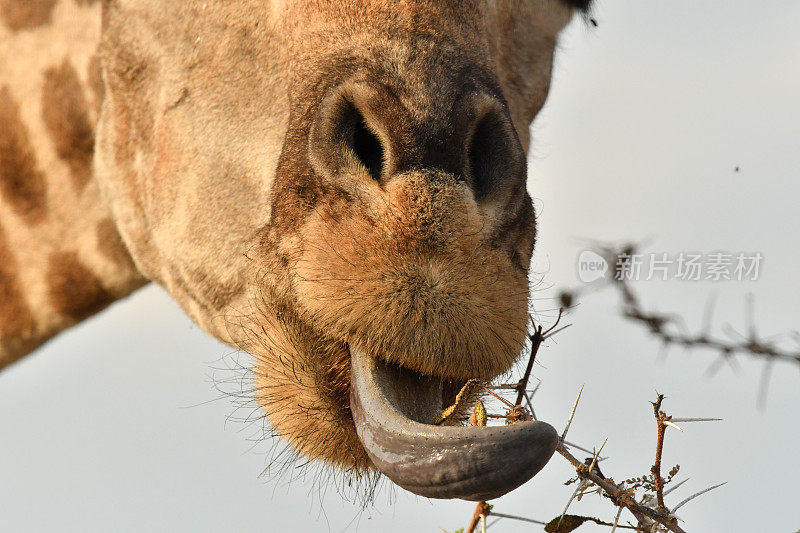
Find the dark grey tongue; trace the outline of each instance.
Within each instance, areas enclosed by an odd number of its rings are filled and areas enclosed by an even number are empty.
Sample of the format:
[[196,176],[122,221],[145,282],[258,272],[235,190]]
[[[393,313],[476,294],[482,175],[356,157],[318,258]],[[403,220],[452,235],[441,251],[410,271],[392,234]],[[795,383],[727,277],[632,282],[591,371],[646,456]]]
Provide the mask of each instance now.
[[553,454],[558,442],[557,431],[547,423],[538,421],[522,422],[507,426],[482,427],[435,426],[424,422],[432,421],[441,409],[441,380],[421,378],[419,375],[376,360],[356,347],[351,347],[351,391],[350,404],[358,435],[374,465],[392,481],[406,490],[425,497],[449,499],[454,498],[476,501],[494,499],[520,486],[541,470]]

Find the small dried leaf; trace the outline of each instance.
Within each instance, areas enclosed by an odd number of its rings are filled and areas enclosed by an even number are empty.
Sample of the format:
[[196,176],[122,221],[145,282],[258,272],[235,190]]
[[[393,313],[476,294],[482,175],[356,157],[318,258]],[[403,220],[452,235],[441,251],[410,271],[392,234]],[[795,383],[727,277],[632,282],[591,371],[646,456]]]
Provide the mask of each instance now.
[[574,515],[564,515],[563,517],[559,517],[552,520],[547,524],[545,525],[544,530],[548,533],[568,533],[576,529],[582,525],[587,521],[591,520],[591,518]]
[[487,413],[484,405],[481,400],[477,400],[474,407],[473,412],[470,418],[470,424],[477,426],[487,426]]
[[432,422],[433,425],[440,425],[448,419],[455,413],[461,411],[469,397],[473,389],[477,385],[478,380],[472,379],[467,381],[456,396],[454,404],[444,409]]

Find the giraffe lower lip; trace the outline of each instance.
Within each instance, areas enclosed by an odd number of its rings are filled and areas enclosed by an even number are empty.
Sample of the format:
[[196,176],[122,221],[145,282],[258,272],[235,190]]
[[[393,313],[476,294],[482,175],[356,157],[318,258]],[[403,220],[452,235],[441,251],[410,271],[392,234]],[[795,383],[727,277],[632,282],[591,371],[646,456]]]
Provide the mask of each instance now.
[[436,426],[428,424],[441,409],[441,379],[423,376],[373,358],[356,347],[351,347],[351,381],[350,404],[358,435],[369,457],[378,469],[399,486],[421,496],[446,499],[457,498],[475,501],[497,498],[526,482],[543,468],[555,451],[559,436],[551,425],[539,421],[523,422],[501,427],[466,427]]

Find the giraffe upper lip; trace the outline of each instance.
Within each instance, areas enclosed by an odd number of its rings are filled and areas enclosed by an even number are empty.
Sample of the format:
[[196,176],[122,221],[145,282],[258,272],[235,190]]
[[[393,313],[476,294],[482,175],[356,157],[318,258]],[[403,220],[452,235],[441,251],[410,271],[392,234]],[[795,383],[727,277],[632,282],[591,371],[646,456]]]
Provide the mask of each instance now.
[[441,409],[441,378],[423,376],[372,357],[359,348],[351,345],[351,375],[350,402],[357,433],[368,455],[377,468],[398,485],[418,495],[434,498],[458,498],[476,501],[496,498],[518,487],[539,472],[554,453],[558,440],[556,430],[546,422],[533,421],[498,427],[467,427],[435,426],[428,423]]

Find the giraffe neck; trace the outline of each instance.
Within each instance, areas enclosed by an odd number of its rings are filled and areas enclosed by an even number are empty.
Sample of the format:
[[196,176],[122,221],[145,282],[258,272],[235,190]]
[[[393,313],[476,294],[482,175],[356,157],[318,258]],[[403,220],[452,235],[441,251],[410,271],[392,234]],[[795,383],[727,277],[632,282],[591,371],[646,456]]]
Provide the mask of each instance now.
[[92,175],[95,126],[104,94],[96,50],[100,36],[100,3],[93,0],[0,0],[0,368],[10,364],[64,329],[88,317],[147,282],[134,265]]

